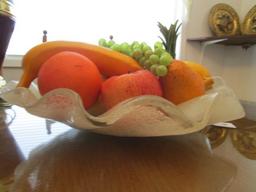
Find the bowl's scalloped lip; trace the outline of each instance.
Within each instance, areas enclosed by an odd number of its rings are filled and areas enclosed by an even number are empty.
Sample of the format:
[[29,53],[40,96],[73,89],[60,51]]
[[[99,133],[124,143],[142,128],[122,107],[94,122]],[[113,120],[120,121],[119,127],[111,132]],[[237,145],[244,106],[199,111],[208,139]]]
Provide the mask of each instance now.
[[[33,113],[33,111],[37,106],[41,104],[43,100],[48,98],[55,94],[60,94],[62,93],[69,94],[71,98],[75,103],[76,107],[81,111],[78,112],[83,114],[94,126],[94,128],[106,128],[110,126],[126,114],[132,111],[134,107],[141,105],[149,105],[156,108],[160,108],[162,110],[168,115],[171,110],[171,115],[176,115],[179,120],[183,121],[189,125],[193,127],[198,127],[197,130],[202,129],[202,126],[205,126],[209,117],[205,116],[204,122],[194,122],[186,116],[183,112],[179,107],[186,105],[186,103],[193,102],[196,98],[192,99],[179,105],[176,105],[164,98],[159,96],[145,95],[132,98],[126,100],[118,104],[109,110],[98,116],[93,116],[84,108],[81,97],[77,93],[72,90],[65,88],[59,88],[51,91],[40,97],[40,95],[36,85],[34,83],[30,88],[18,87],[14,87],[17,82],[13,82],[7,83],[6,87],[0,89],[0,96],[3,97],[8,94],[26,94],[30,95],[33,101],[29,103],[23,103],[23,105],[17,105],[24,108],[28,111],[28,112],[43,118],[51,119],[57,121],[67,124],[75,128],[82,129],[79,127],[75,127],[76,122],[71,122],[67,120],[59,120],[52,118],[48,116],[44,117],[37,114]],[[204,95],[197,97],[197,98],[206,97],[210,95],[215,98],[219,93],[215,90],[226,89],[233,91],[226,86],[222,78],[218,77],[214,77],[218,82],[212,90],[210,90]],[[211,110],[212,105],[208,107],[208,114]],[[16,105],[18,103],[13,103]],[[83,129],[87,128],[82,128]]]

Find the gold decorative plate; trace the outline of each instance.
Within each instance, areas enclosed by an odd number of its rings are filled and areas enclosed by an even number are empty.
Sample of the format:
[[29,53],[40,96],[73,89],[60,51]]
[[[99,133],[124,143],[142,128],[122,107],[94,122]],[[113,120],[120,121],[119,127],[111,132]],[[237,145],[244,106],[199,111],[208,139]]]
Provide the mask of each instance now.
[[242,33],[245,34],[249,35],[256,34],[256,5],[252,7],[249,11],[245,17],[244,21],[243,22],[242,29]]
[[230,6],[226,4],[222,3],[218,4],[217,4],[211,8],[208,19],[208,22],[209,26],[213,34],[217,36],[227,36],[236,35],[240,34],[240,24],[238,15],[234,9]]
[[235,147],[241,154],[250,159],[256,160],[256,128],[252,128],[254,129],[246,130],[240,130],[238,129],[233,131],[231,137],[233,144]]
[[220,127],[210,126],[209,130],[207,131],[206,135],[208,138],[210,142],[212,148],[215,148],[220,145],[224,142],[228,134],[228,130],[226,128]]

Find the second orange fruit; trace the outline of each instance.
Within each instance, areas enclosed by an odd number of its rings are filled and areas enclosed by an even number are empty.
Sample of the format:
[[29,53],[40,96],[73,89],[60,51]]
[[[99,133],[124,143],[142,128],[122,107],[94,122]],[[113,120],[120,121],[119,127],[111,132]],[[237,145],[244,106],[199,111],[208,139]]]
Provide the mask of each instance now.
[[203,78],[196,72],[194,71],[183,62],[179,60],[174,60],[170,65],[168,70],[168,74],[165,76],[161,78],[161,81],[163,89],[163,96],[168,100],[174,103],[175,104],[179,104],[195,97],[203,95],[205,92],[205,86]]
[[200,74],[204,81],[205,85],[205,89],[207,90],[211,88],[212,88],[213,83],[214,83],[211,75],[208,69],[201,64],[190,61],[184,61],[185,64],[189,67],[196,72]]

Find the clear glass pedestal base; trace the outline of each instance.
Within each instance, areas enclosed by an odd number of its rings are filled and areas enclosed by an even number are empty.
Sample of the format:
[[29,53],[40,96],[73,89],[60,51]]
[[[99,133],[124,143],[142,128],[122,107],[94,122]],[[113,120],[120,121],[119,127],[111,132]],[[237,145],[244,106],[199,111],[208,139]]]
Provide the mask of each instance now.
[[[13,106],[1,98],[0,99],[0,124],[4,124],[6,125],[10,124],[15,117],[15,111],[10,107]],[[0,75],[0,88],[6,85],[6,82],[4,78]],[[0,126],[3,127],[7,127],[5,126]]]
[[4,125],[2,126],[0,126],[0,130],[2,128],[6,128],[14,119],[16,115],[15,111],[10,107],[0,107],[0,125]]

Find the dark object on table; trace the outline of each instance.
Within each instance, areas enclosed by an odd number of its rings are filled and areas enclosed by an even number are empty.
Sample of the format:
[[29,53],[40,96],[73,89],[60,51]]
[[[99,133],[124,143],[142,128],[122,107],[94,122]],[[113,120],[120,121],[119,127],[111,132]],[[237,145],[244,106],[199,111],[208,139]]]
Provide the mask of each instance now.
[[13,14],[13,1],[11,0],[0,0],[0,41],[0,75],[2,75],[2,67],[6,52],[7,49],[9,44],[10,39],[14,29],[15,23],[15,18]]
[[47,30],[43,30],[43,35],[42,42],[47,42]]

